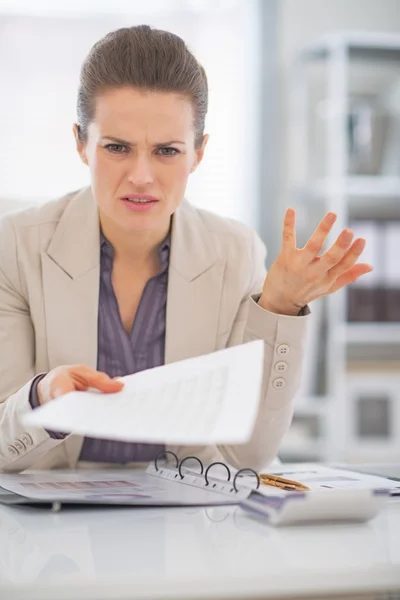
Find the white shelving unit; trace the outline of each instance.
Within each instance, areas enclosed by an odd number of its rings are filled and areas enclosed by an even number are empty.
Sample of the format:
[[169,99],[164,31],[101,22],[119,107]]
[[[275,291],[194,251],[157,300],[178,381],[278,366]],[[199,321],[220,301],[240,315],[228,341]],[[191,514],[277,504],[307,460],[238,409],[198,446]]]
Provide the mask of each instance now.
[[[292,157],[291,200],[299,215],[298,221],[304,225],[304,240],[313,231],[308,229],[312,220],[312,229],[327,211],[334,211],[339,216],[329,240],[329,245],[335,240],[340,230],[348,226],[352,218],[400,219],[400,172],[387,174],[349,174],[348,116],[350,95],[362,89],[362,84],[382,86],[387,84],[392,69],[396,81],[400,81],[400,35],[353,32],[341,32],[323,37],[304,49],[297,58],[292,71],[292,108],[289,151]],[[350,346],[376,347],[383,345],[397,346],[400,358],[400,323],[348,323],[347,318],[347,293],[343,290],[324,299],[325,363],[325,388],[322,397],[302,396],[294,413],[300,420],[306,411],[320,419],[320,437],[314,439],[298,436],[295,419],[292,438],[290,432],[282,447],[282,456],[305,458],[309,455],[322,460],[363,460],[366,441],[357,445],[354,435],[354,409],[349,398],[349,384],[348,365]],[[321,81],[326,89],[324,95],[319,101],[325,117],[320,122],[323,152],[322,169],[315,175],[310,137],[310,102],[312,93],[322,88]],[[380,60],[391,66],[387,69],[376,69],[374,77],[358,77],[354,67],[355,62],[362,67]],[[400,460],[400,423],[395,423],[391,435],[397,435],[397,459]],[[386,455],[381,443],[381,456],[387,460],[395,459],[392,446],[388,444]],[[400,374],[398,405],[400,406]]]
[[400,344],[400,323],[379,323],[379,325],[368,323],[349,323],[343,326],[344,337],[339,343],[358,344]]
[[342,181],[328,178],[320,179],[310,183],[303,191],[316,198],[327,197],[339,190],[344,190],[347,198],[351,201],[358,198],[367,199],[371,198],[376,199],[377,197],[385,199],[398,198],[400,183],[400,177],[378,176],[352,176],[345,178]]

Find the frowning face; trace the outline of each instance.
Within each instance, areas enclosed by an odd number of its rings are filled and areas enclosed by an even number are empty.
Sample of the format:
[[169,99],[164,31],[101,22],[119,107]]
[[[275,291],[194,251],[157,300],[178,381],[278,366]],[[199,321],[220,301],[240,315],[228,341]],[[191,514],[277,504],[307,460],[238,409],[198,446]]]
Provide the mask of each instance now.
[[81,142],[78,137],[78,127],[74,126],[78,151],[83,161],[89,166],[93,193],[99,208],[101,219],[126,232],[162,231],[167,229],[170,218],[183,199],[189,175],[195,170],[202,159],[207,139],[204,135],[202,146],[196,149],[193,110],[190,99],[171,92],[149,92],[130,87],[112,89],[97,97],[94,118],[88,127],[87,141]]

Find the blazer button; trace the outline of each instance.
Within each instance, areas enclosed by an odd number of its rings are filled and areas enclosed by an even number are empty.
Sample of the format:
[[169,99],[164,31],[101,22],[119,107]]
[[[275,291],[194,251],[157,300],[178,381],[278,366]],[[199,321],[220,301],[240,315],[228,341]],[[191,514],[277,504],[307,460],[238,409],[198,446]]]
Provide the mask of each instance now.
[[288,368],[288,364],[284,361],[280,361],[275,364],[275,370],[278,372],[285,372]]
[[10,445],[8,447],[8,452],[10,456],[17,456],[19,455],[19,451],[14,446]]
[[28,434],[27,433],[23,433],[20,439],[25,446],[29,446],[33,445],[33,441],[32,437]]
[[22,452],[26,450],[26,447],[24,443],[19,439],[18,439],[14,442],[14,446],[18,451]]
[[286,385],[286,383],[285,379],[281,378],[276,378],[273,382],[272,384],[273,388],[279,390],[279,389],[283,389]]
[[276,351],[279,356],[284,356],[288,354],[289,354],[290,350],[289,346],[286,344],[282,344],[278,346]]

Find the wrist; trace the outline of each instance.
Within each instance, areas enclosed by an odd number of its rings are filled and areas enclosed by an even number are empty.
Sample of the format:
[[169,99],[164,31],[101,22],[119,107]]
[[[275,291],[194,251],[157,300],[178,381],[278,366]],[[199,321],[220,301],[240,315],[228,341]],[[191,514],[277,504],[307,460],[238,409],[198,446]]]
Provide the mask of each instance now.
[[269,300],[261,295],[257,303],[264,309],[272,313],[281,315],[290,316],[298,316],[301,311],[304,307],[300,307],[296,305],[282,305],[274,304]]
[[43,390],[42,385],[44,377],[37,383],[36,389],[37,399],[40,407],[43,403]]

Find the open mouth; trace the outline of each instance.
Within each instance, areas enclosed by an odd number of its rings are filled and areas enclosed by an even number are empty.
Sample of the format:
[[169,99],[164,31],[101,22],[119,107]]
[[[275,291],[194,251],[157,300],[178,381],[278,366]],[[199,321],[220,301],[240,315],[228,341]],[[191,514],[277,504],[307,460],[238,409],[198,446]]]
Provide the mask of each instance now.
[[150,199],[142,199],[136,198],[126,197],[122,199],[124,200],[132,203],[143,204],[156,203],[157,201],[158,200]]
[[122,197],[121,199],[126,207],[130,210],[134,212],[145,212],[151,210],[158,202],[158,200],[152,197]]

